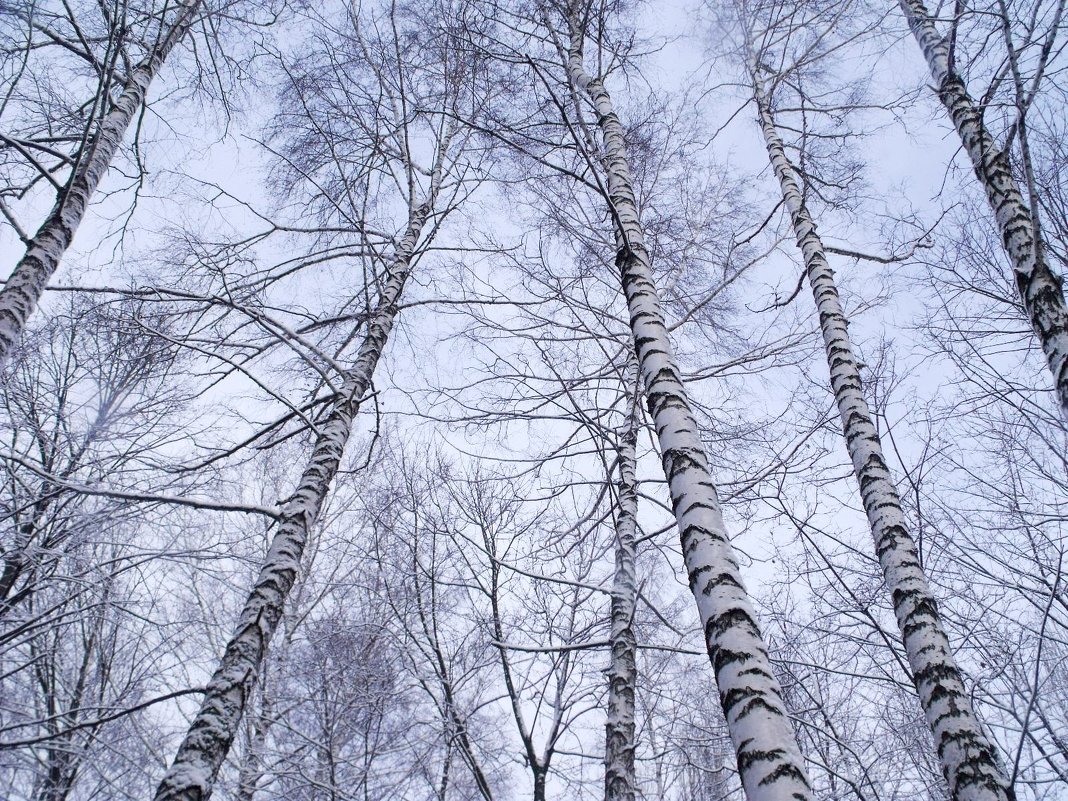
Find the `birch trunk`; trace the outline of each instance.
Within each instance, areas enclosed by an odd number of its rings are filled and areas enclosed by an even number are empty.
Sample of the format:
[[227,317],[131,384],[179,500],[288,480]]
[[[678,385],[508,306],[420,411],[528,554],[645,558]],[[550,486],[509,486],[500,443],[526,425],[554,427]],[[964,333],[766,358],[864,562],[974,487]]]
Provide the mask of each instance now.
[[27,243],[27,250],[0,291],[0,364],[6,360],[72,240],[85,215],[89,202],[107,171],[131,124],[144,104],[149,87],[170,53],[188,31],[201,4],[201,0],[191,0],[182,4],[177,17],[150,54],[130,71],[121,94],[103,118],[98,131],[79,156],[77,165],[52,210],[37,232]]
[[1063,415],[1068,419],[1068,311],[1062,289],[1062,279],[1051,271],[1036,222],[1012,173],[1007,151],[999,148],[984,123],[982,110],[970,96],[962,79],[951,66],[949,43],[939,33],[922,0],[898,0],[911,30],[923,53],[940,98],[953,123],[991,207],[1007,254],[1013,267],[1018,292],[1046,357]]
[[[278,718],[267,673],[261,682],[261,706],[251,728],[248,748],[238,770],[236,801],[253,801],[265,774],[267,744],[270,731]],[[288,626],[279,648],[275,670],[280,682],[284,679],[287,655],[291,652],[295,626]],[[298,587],[297,596],[291,603],[289,614],[292,620],[299,620],[299,615],[293,607],[300,604],[300,592]],[[264,660],[268,656],[265,651]]]
[[1006,778],[997,763],[995,752],[977,719],[919,559],[916,544],[908,529],[899,496],[884,457],[880,439],[863,394],[861,379],[835,281],[821,241],[772,116],[770,104],[759,79],[754,76],[754,94],[770,162],[780,186],[804,262],[809,283],[818,311],[832,386],[842,422],[844,434],[886,585],[889,590],[918,695],[930,726],[953,801],[1005,801],[1013,796]]
[[[637,793],[635,770],[635,708],[637,673],[637,647],[633,624],[637,598],[636,557],[636,533],[638,502],[638,485],[636,475],[636,447],[639,424],[638,394],[636,390],[618,453],[619,468],[618,501],[616,524],[615,568],[611,599],[611,659],[608,674],[609,689],[607,703],[605,762],[605,801],[635,801]],[[633,364],[633,371],[637,377],[637,365]]]
[[630,314],[631,326],[649,410],[657,432],[690,585],[694,594],[720,693],[720,700],[737,757],[738,773],[749,801],[806,801],[812,797],[803,761],[757,622],[755,610],[743,585],[736,556],[729,541],[704,448],[673,351],[654,282],[632,181],[624,132],[604,83],[585,72],[582,53],[584,35],[576,12],[569,21],[568,75],[576,88],[586,93],[594,106],[602,136],[602,163],[605,171],[618,248],[616,262]]
[[263,705],[253,724],[247,754],[238,771],[238,785],[236,795],[237,801],[253,801],[264,774],[264,754],[270,729],[273,723],[273,704],[265,694],[262,703]]
[[3,555],[3,568],[0,572],[0,620],[20,602],[28,589],[29,585],[13,596],[15,585],[31,563],[33,558],[30,553],[32,544],[38,530],[38,526],[46,513],[51,500],[55,497],[52,490],[46,485],[41,498],[31,507],[31,519],[18,527],[14,541]]
[[410,272],[412,256],[431,209],[430,200],[413,210],[404,238],[398,243],[389,276],[381,291],[377,306],[367,322],[366,335],[338,400],[320,425],[311,457],[292,497],[285,505],[260,574],[247,599],[237,627],[208,686],[201,707],[157,791],[155,801],[205,801],[210,795],[216,776],[231,747],[268,644],[283,613],[284,605],[297,575],[309,532],[316,522],[342,458],[360,402],[366,392],[397,315],[399,299]]

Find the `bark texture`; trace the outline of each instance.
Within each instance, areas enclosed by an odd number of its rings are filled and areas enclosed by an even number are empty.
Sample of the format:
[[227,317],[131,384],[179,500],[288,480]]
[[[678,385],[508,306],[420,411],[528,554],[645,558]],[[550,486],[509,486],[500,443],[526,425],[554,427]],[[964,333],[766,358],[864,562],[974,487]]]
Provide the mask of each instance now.
[[235,631],[208,686],[202,704],[156,794],[155,801],[206,801],[235,737],[268,644],[277,627],[298,572],[310,529],[315,525],[343,455],[355,417],[394,324],[402,291],[410,273],[412,257],[431,208],[430,201],[414,210],[403,238],[398,243],[387,281],[382,288],[376,308],[368,320],[365,337],[337,401],[320,424],[312,454],[295,491],[283,509],[277,529],[256,582],[248,596]]
[[739,775],[749,801],[807,801],[812,798],[810,785],[777,679],[773,674],[752,603],[742,583],[737,558],[730,543],[702,441],[675,358],[656,289],[633,186],[624,130],[603,83],[586,72],[582,58],[583,32],[576,14],[571,21],[568,69],[571,82],[591,99],[602,136],[602,158],[616,231],[618,249],[616,260],[631,319],[631,326],[649,410],[655,426],[679,531],[690,587],[694,593],[729,732],[736,753]]
[[1062,278],[1052,272],[1036,225],[1028,205],[1013,175],[1007,151],[999,148],[984,123],[982,110],[970,96],[964,82],[952,67],[949,42],[939,33],[922,0],[898,0],[911,30],[923,53],[941,101],[952,121],[992,209],[1006,253],[1012,265],[1019,295],[1047,360],[1063,415],[1068,419],[1068,313],[1062,287]]
[[[605,801],[635,801],[637,794],[635,771],[635,711],[637,672],[637,645],[633,625],[638,591],[636,573],[636,532],[638,504],[638,486],[636,474],[636,447],[639,423],[638,395],[636,391],[618,450],[619,477],[615,530],[616,537],[615,566],[611,598],[610,666],[608,672],[608,684],[605,760]],[[632,372],[637,377],[636,363]]]
[[920,701],[930,726],[953,801],[1004,801],[1013,797],[1007,779],[998,764],[995,751],[979,723],[941,620],[883,452],[880,438],[863,393],[860,373],[848,332],[847,320],[823,245],[776,126],[767,97],[759,80],[754,78],[754,93],[769,159],[780,186],[819,315],[831,383],[842,422],[843,431],[887,588],[891,592],[894,609]]
[[0,292],[0,364],[6,360],[75,235],[96,189],[109,168],[131,124],[144,104],[149,87],[172,50],[187,33],[201,5],[201,0],[191,0],[180,5],[178,14],[149,56],[135,66],[127,76],[123,90],[104,116],[95,136],[80,155],[75,169],[52,210],[37,232],[27,244],[27,250]]

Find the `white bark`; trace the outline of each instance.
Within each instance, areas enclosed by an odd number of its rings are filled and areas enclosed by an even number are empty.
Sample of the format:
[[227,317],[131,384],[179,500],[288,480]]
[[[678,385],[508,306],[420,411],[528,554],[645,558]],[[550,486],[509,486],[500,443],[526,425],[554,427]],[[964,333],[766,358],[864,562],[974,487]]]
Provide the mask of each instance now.
[[758,77],[754,77],[754,96],[770,162],[778,179],[818,311],[832,387],[839,410],[845,438],[887,588],[890,593],[917,691],[934,739],[953,801],[1005,801],[1012,796],[1007,779],[997,764],[995,752],[978,721],[943,626],[882,449],[880,438],[863,394],[860,373],[848,332],[847,321],[823,246],[775,124],[768,99]]
[[1060,278],[1051,271],[1039,233],[1023,195],[1012,174],[1007,151],[999,148],[984,123],[982,111],[968,93],[964,82],[951,66],[949,43],[938,32],[922,0],[898,0],[911,29],[925,57],[939,96],[957,131],[992,210],[1007,254],[1013,267],[1018,292],[1046,357],[1063,415],[1068,419],[1068,315]]
[[149,87],[172,50],[187,33],[201,4],[201,0],[191,0],[182,4],[175,19],[150,54],[130,71],[121,94],[104,116],[95,137],[85,147],[67,184],[50,213],[28,244],[26,252],[0,291],[0,364],[6,360],[70,244],[100,182],[108,170],[131,124],[144,104]]
[[253,801],[265,773],[264,754],[270,729],[274,721],[273,703],[265,691],[262,701],[262,707],[253,723],[247,752],[238,772],[237,801]]
[[157,790],[155,801],[206,801],[234,739],[269,642],[282,615],[286,599],[296,579],[310,529],[315,525],[340,463],[351,432],[352,424],[393,326],[401,294],[410,273],[411,260],[432,205],[430,200],[414,209],[405,234],[396,247],[394,259],[376,307],[366,324],[366,334],[336,404],[320,424],[312,454],[294,493],[284,508],[264,563],[242,611],[238,625],[205,692],[204,699],[171,766]]
[[616,260],[631,319],[631,325],[649,410],[657,433],[688,574],[704,630],[707,648],[720,692],[720,700],[737,757],[739,773],[748,801],[806,801],[812,798],[810,784],[757,621],[755,610],[743,585],[736,556],[728,537],[706,454],[673,351],[655,285],[633,187],[623,126],[614,112],[612,101],[602,82],[586,73],[582,59],[583,32],[576,16],[572,16],[567,67],[571,81],[591,99],[602,135],[602,158],[615,225],[618,250]]
[[[637,793],[635,770],[635,708],[637,673],[637,645],[633,625],[638,590],[636,574],[636,534],[638,503],[638,484],[636,474],[636,445],[640,421],[639,396],[636,391],[618,449],[619,474],[615,528],[616,539],[614,576],[611,597],[610,665],[608,671],[609,689],[607,703],[605,762],[605,801],[635,801]],[[637,378],[637,365],[633,364],[633,375]]]

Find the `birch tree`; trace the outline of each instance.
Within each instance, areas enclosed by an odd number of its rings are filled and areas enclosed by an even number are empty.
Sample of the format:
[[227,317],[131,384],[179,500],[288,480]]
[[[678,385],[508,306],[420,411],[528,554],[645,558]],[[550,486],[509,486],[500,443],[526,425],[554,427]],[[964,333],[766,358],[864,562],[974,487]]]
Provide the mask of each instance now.
[[[637,462],[636,450],[640,410],[637,404],[637,383],[635,379],[635,399],[627,416],[618,451],[618,484],[615,520],[615,564],[611,601],[610,662],[608,672],[609,689],[606,704],[607,709],[605,759],[605,801],[634,801],[638,790],[635,769],[636,733],[637,645],[634,629],[634,621],[637,608],[636,542],[638,503]],[[637,379],[636,364],[633,373]]]
[[[650,553],[642,571],[641,614],[624,627],[618,611],[638,602],[627,593],[637,589],[634,559],[623,554],[622,583],[612,595],[613,576],[576,578],[568,564],[536,563],[525,570],[555,577],[551,582],[565,587],[563,576],[602,587],[610,608],[603,614],[606,624],[615,619],[618,637],[609,629],[594,641],[557,647],[618,649],[641,629],[643,640],[623,649],[634,655],[633,665],[606,654],[612,679],[603,707],[610,711],[608,752],[601,755],[612,792],[645,792],[673,781],[670,770],[661,771],[662,747],[652,733],[662,718],[640,729],[638,717],[652,716],[636,698],[639,683],[668,720],[674,720],[672,704],[686,705],[690,676],[677,682],[656,671],[644,678],[637,674],[638,653],[690,653],[691,616],[678,608],[671,580],[647,578],[650,563],[670,551],[673,565],[677,549],[670,544],[670,507],[662,494],[659,466],[642,468],[640,495],[650,500],[643,523],[631,517],[619,473],[633,457],[626,432],[636,420],[628,415],[636,365],[612,259],[613,229],[601,221],[603,198],[587,196],[564,169],[581,172],[582,157],[566,139],[552,155],[561,172],[543,163],[523,194],[509,198],[513,217],[538,233],[537,247],[526,246],[520,259],[503,246],[493,285],[518,286],[505,300],[472,305],[464,314],[473,320],[463,339],[486,367],[447,394],[457,410],[443,419],[486,431],[492,440],[539,442],[539,448],[507,453],[497,470],[524,482],[537,475],[542,495],[584,497],[595,488],[593,476],[605,474],[603,493],[566,511],[583,538],[607,549],[605,561],[616,560],[617,525],[634,526]],[[733,371],[760,370],[791,352],[792,336],[763,341],[736,327],[730,289],[753,256],[730,244],[732,223],[748,225],[749,218],[730,204],[731,193],[716,182],[720,176],[689,160],[692,131],[685,110],[659,107],[640,135],[643,189],[652,199],[646,210],[653,223],[649,242],[660,256],[659,269],[672,283],[667,300],[693,354],[692,375],[727,380]],[[776,455],[760,452],[746,433],[757,423],[740,421],[722,407],[696,409],[729,451],[720,457],[736,488],[761,482],[754,475],[777,473]],[[509,128],[508,138],[530,154],[539,143],[528,129]],[[525,157],[515,158],[515,174],[526,179],[531,168]],[[622,763],[636,749],[643,771]],[[627,715],[634,723],[634,737],[621,731]],[[725,787],[733,780],[729,766],[720,766]],[[478,283],[460,293],[466,300],[477,296]],[[719,736],[718,711],[707,728]],[[529,631],[528,642],[545,641]],[[552,137],[551,120],[542,135]],[[541,646],[547,658],[555,647]]]
[[[208,798],[212,783],[231,745],[265,649],[283,611],[285,600],[296,578],[310,525],[315,522],[343,457],[355,417],[392,328],[402,290],[410,272],[416,248],[438,191],[435,185],[426,199],[412,199],[408,226],[395,251],[387,280],[367,324],[367,330],[359,354],[339,390],[336,402],[321,422],[310,460],[292,498],[284,508],[263,567],[241,615],[241,619],[206,692],[206,698],[157,793],[156,799]],[[442,164],[439,159],[434,170],[439,176]]]
[[[591,104],[602,133],[597,139],[602,152],[586,151],[607,184],[603,190],[616,234],[616,264],[630,309],[631,328],[653,420],[657,430],[682,540],[683,552],[721,692],[721,698],[735,744],[742,781],[750,798],[808,797],[808,781],[755,618],[755,611],[742,587],[692,409],[686,397],[654,285],[626,154],[625,135],[601,81],[586,73],[582,55],[589,25],[596,25],[592,9],[577,7],[533,9],[534,19],[525,18],[523,9],[503,25],[531,30],[530,39],[560,58],[553,67],[561,70],[567,106],[576,94],[585,114],[586,103]],[[535,83],[547,80],[535,61],[518,46],[507,57],[534,62]],[[564,125],[582,126],[581,117],[567,116]],[[550,104],[565,105],[550,87]]]
[[[86,38],[81,26],[88,26],[92,12],[79,19],[69,5],[64,13],[42,13],[31,4],[13,11],[27,25],[26,53],[42,45],[62,46],[84,61],[99,82],[96,96],[88,99],[89,115],[80,122],[84,129],[77,135],[59,137],[58,143],[75,140],[70,154],[56,149],[47,121],[21,138],[4,137],[3,145],[22,154],[37,171],[30,183],[48,182],[55,189],[56,203],[34,235],[24,235],[5,205],[5,213],[27,249],[0,291],[0,361],[5,361],[69,246],[100,183],[111,166],[131,126],[143,110],[150,88],[171,52],[183,40],[203,10],[200,0],[190,1],[148,9],[100,6],[96,11],[102,19],[90,21],[95,27],[102,22],[105,29],[101,40]],[[62,184],[53,173],[68,173]]]
[[638,207],[630,177],[625,132],[613,109],[611,97],[601,80],[586,71],[583,55],[591,11],[576,4],[566,14],[568,76],[575,90],[588,96],[601,131],[601,155],[611,212],[617,231],[617,264],[631,316],[632,331],[649,408],[657,434],[677,520],[689,579],[700,613],[709,654],[720,689],[721,700],[736,752],[741,780],[750,801],[779,798],[809,798],[809,782],[756,619],[756,613],[738,574],[738,564],[729,542],[701,438],[687,399],[650,272]]
[[[1026,113],[1033,101],[1054,48],[1064,4],[1058,3],[1055,20],[1042,46],[1042,55],[1032,84],[1024,85],[1010,40],[1009,61],[1017,88],[1016,124],[1000,146],[984,121],[982,104],[972,98],[956,66],[954,37],[957,20],[953,21],[954,34],[948,38],[942,35],[922,0],[900,0],[900,6],[925,59],[939,97],[958,134],[989,204],[1007,256],[1011,264],[1020,299],[1044,353],[1063,414],[1068,417],[1068,316],[1060,277],[1051,270],[1040,222],[1039,199],[1035,190],[1030,153],[1027,147]],[[1025,171],[1032,175],[1029,202],[1022,191],[1010,162],[1009,149],[1014,137],[1021,143]],[[1006,10],[1005,25],[1010,23]]]
[[[1064,737],[1056,709],[1063,703],[1058,681],[1057,643],[1064,635],[1063,605],[1065,532],[1059,522],[1065,499],[1060,416],[1047,415],[1032,388],[1012,373],[1021,349],[998,347],[989,327],[978,327],[984,338],[972,352],[984,354],[980,369],[968,369],[971,361],[962,361],[959,336],[976,313],[993,322],[994,307],[1009,315],[1012,286],[1007,286],[996,268],[998,241],[979,241],[954,235],[946,250],[956,254],[964,303],[947,304],[928,321],[932,358],[947,358],[949,370],[967,369],[964,392],[931,408],[924,437],[931,443],[926,453],[909,466],[908,483],[913,517],[922,526],[924,563],[938,584],[947,588],[942,610],[964,652],[970,654],[971,693],[1003,752],[1005,769],[1019,797],[1040,796],[1065,775],[1061,753],[1053,743]],[[1006,384],[1016,387],[990,401],[990,391]],[[944,279],[940,269],[932,278]]]
[[[283,801],[579,797],[863,801],[1055,798],[1066,774],[1068,586],[1063,418],[1036,387],[1031,330],[1021,330],[1016,287],[1003,276],[1004,246],[968,195],[942,189],[928,205],[967,225],[929,228],[896,212],[898,166],[866,170],[866,155],[901,146],[887,120],[910,124],[906,101],[867,98],[864,66],[883,45],[883,13],[855,3],[723,4],[713,54],[727,59],[739,16],[759,17],[740,84],[718,67],[697,78],[681,72],[698,27],[667,8],[579,2],[294,5],[282,36],[239,40],[248,60],[229,62],[217,26],[247,26],[246,5],[200,5],[136,108],[81,221],[82,237],[117,206],[109,190],[120,174],[141,210],[109,223],[127,230],[103,271],[95,250],[77,287],[54,287],[4,364],[0,571],[0,792],[20,801],[91,797]],[[61,194],[128,85],[124,80],[186,8],[43,3],[0,11],[0,210],[27,243],[19,218]],[[990,81],[976,107],[1006,157],[1050,266],[1065,261],[1059,0],[986,0],[957,7],[948,44],[960,82]],[[238,80],[252,91],[217,142],[194,107],[175,115],[158,83],[175,67],[180,102]],[[165,193],[140,157],[170,135],[205,151],[204,165],[167,172]],[[735,139],[755,101],[761,138]],[[794,302],[808,279],[819,315]],[[899,193],[927,199],[923,175]],[[840,239],[888,246],[874,257]],[[772,168],[773,193],[754,177]]]
[[[261,569],[196,715],[156,794],[156,799],[205,799],[232,744],[267,645],[276,628],[289,593],[298,574],[309,531],[318,518],[345,453],[353,425],[395,323],[403,291],[417,261],[445,211],[439,204],[460,190],[454,175],[462,171],[463,136],[455,136],[455,125],[447,121],[467,89],[463,63],[450,47],[426,48],[441,61],[423,62],[423,73],[414,57],[420,45],[418,38],[390,39],[416,20],[399,9],[392,9],[382,20],[386,38],[376,41],[366,38],[356,17],[345,16],[335,39],[347,55],[344,63],[325,50],[320,81],[345,88],[349,70],[361,68],[368,86],[357,86],[360,105],[351,110],[359,148],[355,151],[388,176],[396,175],[405,219],[400,233],[388,249],[375,303],[360,320],[361,342],[352,360],[338,367],[338,385],[328,408],[314,424],[314,443],[306,466],[290,499],[285,503]],[[309,71],[293,84],[299,96],[317,75]],[[389,131],[389,142],[366,138],[366,132]],[[327,160],[337,155],[332,143],[324,142],[320,150]],[[310,107],[331,113],[329,88],[321,95],[328,103]],[[359,205],[344,210],[345,217],[359,219],[362,209]],[[307,127],[319,138],[321,122],[313,117]],[[367,203],[387,203],[392,199],[368,197]],[[336,205],[336,198],[320,196],[319,201]],[[416,144],[429,147],[429,161]],[[335,166],[347,169],[349,162],[339,160]]]
[[847,330],[847,320],[825,251],[803,197],[801,186],[777,130],[755,52],[750,66],[761,131],[805,262],[806,273],[817,307],[835,396],[846,440],[888,589],[891,593],[916,687],[933,733],[953,799],[1008,799],[1009,785],[997,761],[996,753],[977,719],[922,567],[874,424],[862,391],[861,376]]
[[[826,19],[819,19],[820,8],[788,7],[775,5],[745,8],[746,43],[744,56],[763,139],[804,264],[805,273],[817,307],[831,381],[845,439],[886,586],[891,595],[912,678],[934,738],[935,747],[952,798],[1003,799],[1014,795],[995,749],[979,721],[922,563],[922,559],[891,473],[878,430],[864,394],[859,364],[849,337],[848,324],[825,247],[807,202],[807,176],[790,159],[773,111],[773,93],[780,90],[800,97],[792,103],[814,114],[820,107],[804,96],[802,72],[841,45],[836,42],[848,36],[841,23],[848,8],[833,9]],[[777,70],[767,65],[781,48],[785,65]],[[807,130],[801,132],[803,156]]]

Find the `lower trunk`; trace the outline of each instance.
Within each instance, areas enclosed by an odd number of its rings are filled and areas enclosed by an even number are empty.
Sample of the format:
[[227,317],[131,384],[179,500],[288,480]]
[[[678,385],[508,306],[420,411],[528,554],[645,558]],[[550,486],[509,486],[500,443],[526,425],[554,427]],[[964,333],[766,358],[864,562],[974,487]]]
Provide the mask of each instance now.
[[636,476],[636,444],[639,422],[639,412],[635,396],[618,453],[619,466],[618,503],[615,528],[616,538],[616,561],[611,600],[611,660],[608,672],[608,690],[605,755],[605,801],[636,801],[635,759],[635,712],[637,669],[637,648],[633,625],[637,597],[636,560],[636,520],[638,505],[638,486]]
[[45,779],[36,793],[36,801],[65,801],[71,791],[76,773],[76,768],[72,764],[75,760],[73,752],[59,749],[48,749],[48,771]]
[[769,102],[758,79],[754,81],[755,96],[770,161],[779,181],[818,310],[832,384],[848,448],[887,587],[890,592],[918,694],[935,739],[937,750],[953,801],[1006,801],[1013,794],[977,718],[920,562],[916,544],[910,534],[897,490],[886,464],[879,436],[862,391],[860,373],[848,333],[847,321],[825,252],[773,119]]
[[535,768],[533,775],[534,780],[533,795],[533,801],[546,801],[546,772],[541,769]]

